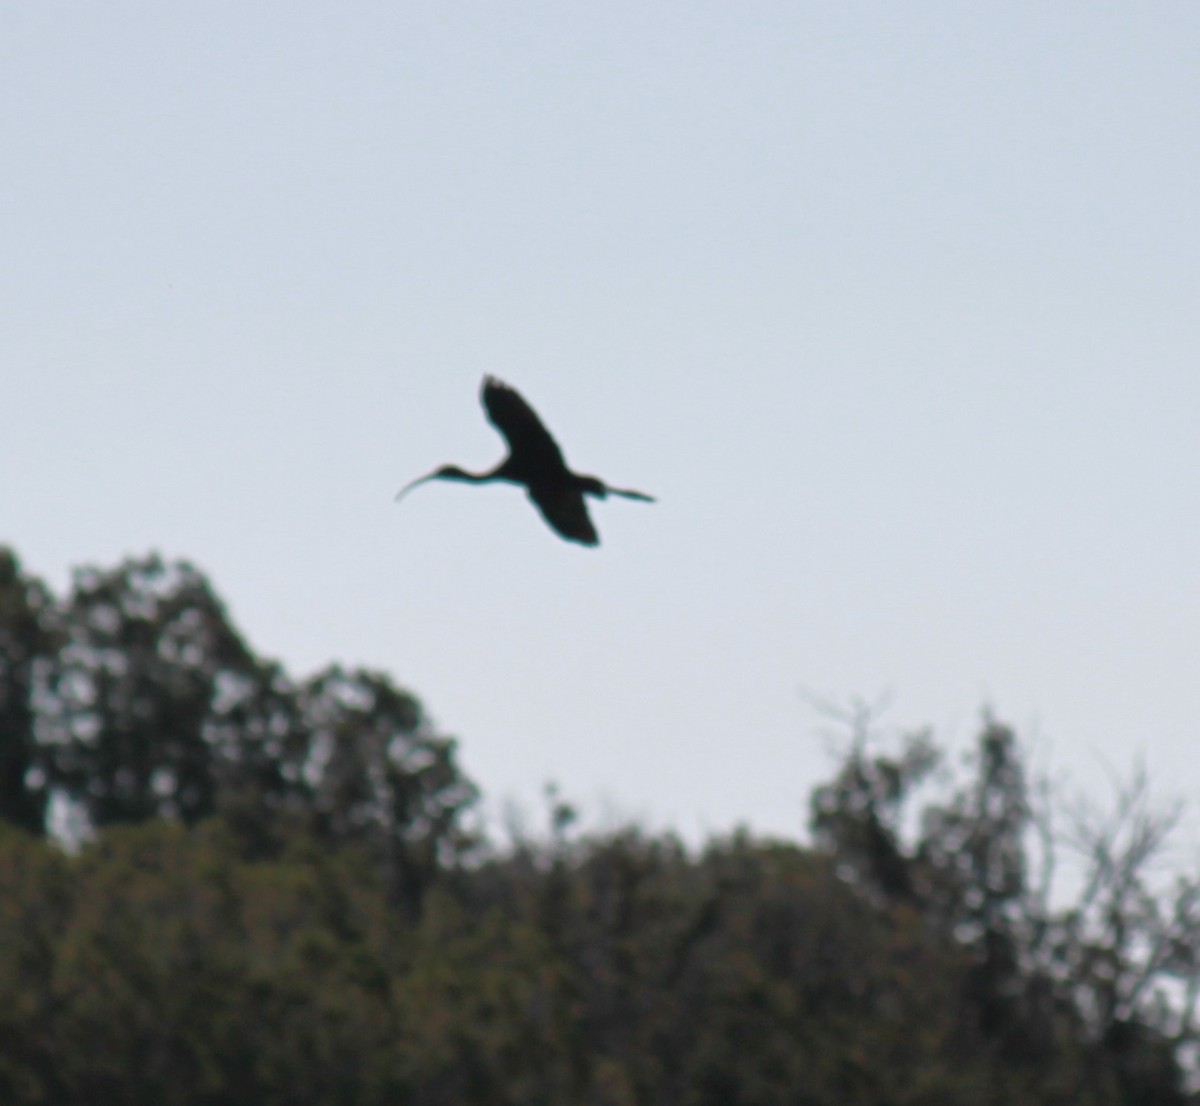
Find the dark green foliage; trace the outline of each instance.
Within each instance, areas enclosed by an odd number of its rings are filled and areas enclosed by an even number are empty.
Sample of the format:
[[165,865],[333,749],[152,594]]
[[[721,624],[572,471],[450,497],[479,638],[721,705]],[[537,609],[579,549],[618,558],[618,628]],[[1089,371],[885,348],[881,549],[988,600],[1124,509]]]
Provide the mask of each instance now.
[[[673,838],[625,830],[594,838],[573,838],[574,811],[552,791],[549,839],[488,852],[463,827],[476,792],[456,767],[454,742],[433,734],[416,699],[380,673],[332,667],[301,683],[250,651],[200,572],[150,559],[82,573],[63,603],[2,557],[0,561],[0,861],[0,1100],[5,1106],[164,1105],[629,1106],[1182,1106],[1200,975],[1200,880],[1155,884],[1153,863],[1173,821],[1149,808],[1141,776],[1122,793],[1112,814],[1076,809],[1068,833],[1055,833],[1012,731],[987,718],[966,778],[947,781],[940,749],[924,734],[890,754],[873,751],[864,725],[832,780],[813,794],[814,848],[736,835],[692,853]],[[1059,902],[1047,878],[1063,845],[1073,845],[1083,889]],[[82,813],[86,832],[64,844],[44,835],[48,799]]]
[[[814,793],[812,826],[819,845],[838,863],[841,876],[884,912],[916,914],[928,931],[954,944],[965,958],[959,1004],[1010,1082],[1020,1072],[1049,1071],[1062,1102],[1091,1101],[1168,1106],[1189,1102],[1180,1061],[1198,1042],[1191,1020],[1200,990],[1200,877],[1179,878],[1169,887],[1154,886],[1156,862],[1178,813],[1153,810],[1141,775],[1120,794],[1113,813],[1073,812],[1070,833],[1056,834],[1049,794],[1032,788],[1013,731],[987,717],[973,759],[973,778],[919,812],[918,829],[907,839],[903,829],[914,794],[942,758],[925,734],[910,738],[898,755],[867,756],[862,731],[836,779]],[[1056,864],[1069,859],[1084,888],[1072,901],[1055,902],[1053,880]]]
[[13,551],[0,547],[0,818],[37,834],[43,831],[48,793],[46,775],[35,732],[38,712],[37,697],[39,682],[58,647],[57,624],[52,600],[43,583],[24,574]]
[[440,864],[471,844],[462,821],[476,793],[457,767],[454,742],[432,732],[416,699],[381,674],[331,667],[304,682],[293,681],[278,665],[253,655],[203,575],[186,563],[167,564],[156,557],[127,561],[113,570],[81,569],[68,598],[57,604],[42,585],[21,575],[15,556],[0,550],[0,817],[38,834],[45,831],[47,799],[52,795],[83,818],[85,830],[162,818],[192,826],[219,813],[239,836],[248,855],[276,856],[298,832],[334,845],[355,844],[368,850],[386,877],[392,896],[411,908],[420,900]]
[[67,638],[53,671],[52,693],[57,710],[53,766],[53,780],[85,809],[91,826],[99,826],[169,815],[190,825],[215,811],[219,777],[217,745],[209,739],[208,726],[221,724],[224,701],[241,682],[252,678],[255,663],[201,574],[186,564],[167,566],[157,558],[126,562],[114,571],[81,570],[63,612]]
[[[354,1102],[370,1077],[370,1065],[391,1043],[384,1014],[392,960],[391,921],[378,879],[350,856],[331,858],[314,849],[301,859],[259,864],[238,859],[233,837],[216,826],[198,832],[160,822],[107,830],[77,858],[65,861],[52,847],[11,835],[0,843],[5,994],[19,999],[13,1030],[0,1036],[0,1099],[8,1103],[301,1103]],[[33,960],[19,952],[33,943],[39,956]],[[9,964],[19,959],[25,970],[15,978]]]
[[396,896],[411,907],[416,904],[443,862],[448,862],[473,842],[461,824],[464,811],[476,800],[475,788],[460,773],[454,758],[455,742],[428,732],[417,699],[398,689],[383,674],[360,671],[348,672],[334,665],[301,686],[298,697],[301,726],[307,738],[304,778],[308,786],[315,833],[329,843],[356,843],[368,847],[382,867]]
[[76,857],[14,830],[0,838],[0,1101],[8,1103],[332,1103],[467,1106],[474,1104],[673,1102],[686,1106],[1025,1104],[1183,1103],[1174,1061],[1150,1026],[1133,1027],[1143,1038],[1095,1044],[1064,1008],[1057,1036],[1039,1051],[1013,1054],[985,1021],[972,950],[944,939],[907,904],[881,911],[838,878],[825,858],[796,846],[737,837],[692,856],[669,838],[648,839],[632,831],[558,848],[522,849],[450,875],[427,894],[416,917],[395,909],[384,879],[366,854],[298,834],[280,857],[247,859],[237,835],[217,819],[192,829],[159,821],[106,829]]

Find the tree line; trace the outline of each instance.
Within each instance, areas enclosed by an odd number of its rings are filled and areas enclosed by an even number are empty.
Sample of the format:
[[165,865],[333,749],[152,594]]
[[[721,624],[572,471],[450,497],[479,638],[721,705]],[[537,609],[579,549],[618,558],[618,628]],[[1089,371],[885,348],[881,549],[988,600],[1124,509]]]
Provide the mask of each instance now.
[[[253,652],[198,569],[152,557],[79,572],[61,599],[0,549],[0,1100],[8,1104],[596,1104],[680,1103],[684,1106],[1040,1104],[1169,1106],[1194,1102],[1194,1005],[1200,982],[1200,879],[1158,874],[1176,811],[1151,804],[1144,777],[1133,776],[1110,809],[1063,807],[1033,777],[1013,731],[985,717],[970,763],[957,771],[927,732],[887,746],[872,735],[868,712],[851,712],[842,760],[811,798],[810,843],[762,840],[741,831],[698,849],[630,827],[596,835],[578,829],[569,804],[552,797],[545,832],[501,845],[487,840],[472,821],[478,792],[458,766],[454,741],[434,731],[417,699],[381,673],[333,667],[301,680]],[[1066,866],[1070,891],[1054,888]]]
[[48,834],[54,814],[85,836],[112,826],[162,819],[191,827],[218,816],[235,829],[250,856],[273,856],[301,829],[327,845],[361,844],[386,867],[393,894],[412,906],[442,863],[450,863],[472,839],[464,819],[477,794],[458,766],[454,741],[434,733],[417,699],[382,673],[334,665],[302,681],[251,651],[203,574],[186,562],[166,564],[157,556],[128,560],[112,569],[79,569],[69,594],[58,600],[41,581],[25,573],[11,549],[0,552],[0,816],[38,837]]

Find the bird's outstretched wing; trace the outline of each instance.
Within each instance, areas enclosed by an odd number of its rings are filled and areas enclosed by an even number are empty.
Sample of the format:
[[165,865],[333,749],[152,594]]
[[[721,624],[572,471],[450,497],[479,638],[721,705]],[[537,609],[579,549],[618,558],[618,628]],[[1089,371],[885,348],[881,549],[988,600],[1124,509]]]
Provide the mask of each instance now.
[[582,491],[566,488],[529,487],[529,495],[548,524],[559,534],[566,539],[590,546],[599,545],[598,535],[588,513]]
[[481,397],[488,419],[499,431],[508,443],[513,460],[523,468],[527,466],[534,471],[544,471],[565,464],[560,448],[532,408],[517,391],[495,377],[486,376],[483,383]]

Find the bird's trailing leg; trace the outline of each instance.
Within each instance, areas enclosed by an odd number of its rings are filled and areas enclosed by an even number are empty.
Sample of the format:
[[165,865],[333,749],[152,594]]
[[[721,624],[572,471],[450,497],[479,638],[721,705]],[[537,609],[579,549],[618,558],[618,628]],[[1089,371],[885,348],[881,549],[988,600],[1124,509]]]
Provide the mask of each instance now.
[[609,494],[646,502],[655,502],[655,497],[633,490],[613,488],[594,476],[577,476],[579,490],[602,500]]
[[612,494],[635,500],[646,502],[657,502],[655,497],[638,491],[608,487],[607,491]]

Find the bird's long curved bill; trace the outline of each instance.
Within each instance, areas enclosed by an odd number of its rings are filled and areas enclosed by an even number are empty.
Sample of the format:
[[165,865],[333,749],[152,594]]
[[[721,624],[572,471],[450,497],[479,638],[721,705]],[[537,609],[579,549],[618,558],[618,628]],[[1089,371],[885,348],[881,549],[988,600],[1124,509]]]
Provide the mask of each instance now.
[[394,498],[394,502],[398,502],[413,489],[419,485],[434,479],[437,473],[431,473],[418,478],[407,484],[398,491]]

